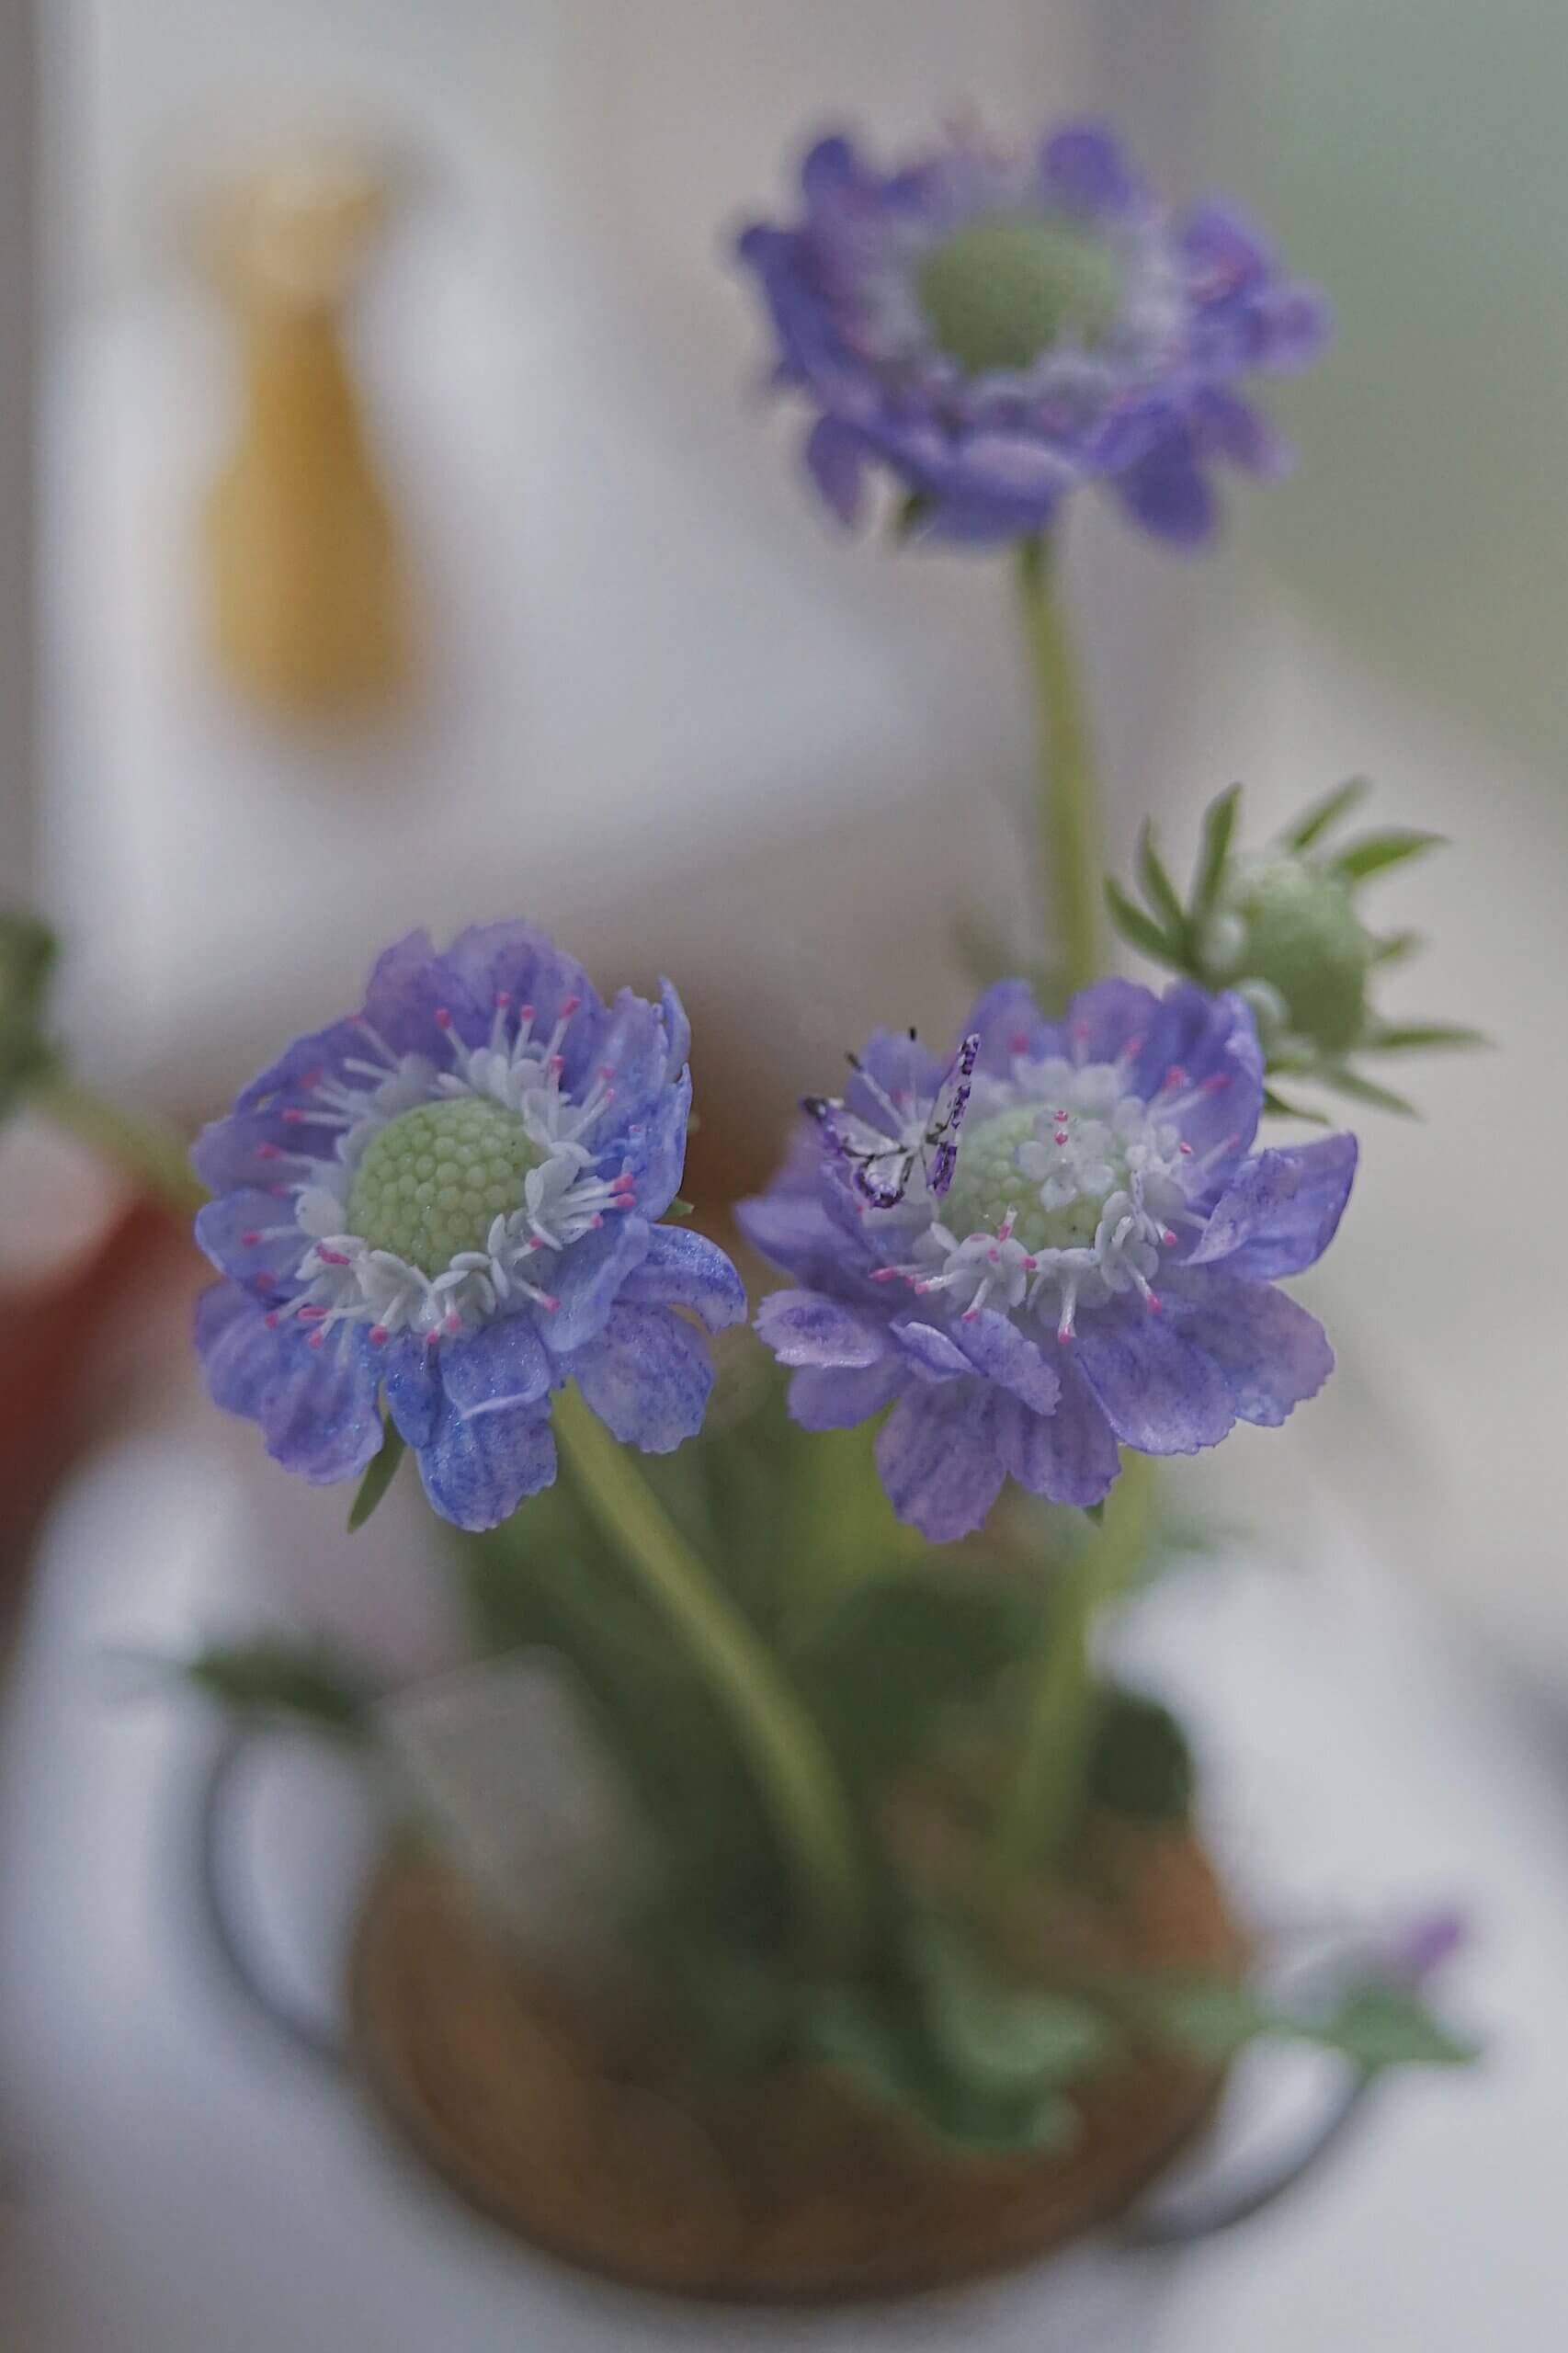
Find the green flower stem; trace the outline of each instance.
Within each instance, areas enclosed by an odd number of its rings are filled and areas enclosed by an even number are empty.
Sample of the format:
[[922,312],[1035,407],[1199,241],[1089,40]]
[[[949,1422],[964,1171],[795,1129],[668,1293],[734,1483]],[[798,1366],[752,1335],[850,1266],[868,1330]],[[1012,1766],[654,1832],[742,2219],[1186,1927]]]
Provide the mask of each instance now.
[[1153,1487],[1153,1467],[1145,1457],[1130,1452],[1106,1506],[1104,1518],[1079,1556],[1062,1570],[1062,1589],[1046,1640],[1036,1657],[1028,1721],[1014,1779],[994,1827],[993,1859],[1004,1876],[1025,1875],[1060,1854],[1081,1816],[1089,1743],[1094,1680],[1091,1637],[1097,1612],[1125,1588],[1144,1558],[1151,1527]]
[[189,1167],[186,1147],[176,1132],[157,1119],[129,1112],[60,1072],[49,1072],[28,1087],[28,1099],[44,1115],[122,1171],[140,1191],[182,1220],[191,1218],[210,1196]]
[[724,1705],[771,1813],[795,1882],[812,1963],[827,1971],[853,1967],[868,1937],[864,1882],[850,1813],[816,1727],[778,1673],[763,1643],[670,1521],[631,1459],[569,1385],[555,1400],[554,1427],[582,1497],[673,1627]]
[[1101,891],[1097,794],[1088,718],[1056,580],[1058,562],[1054,543],[1042,532],[1019,541],[1017,563],[1017,597],[1035,695],[1040,749],[1039,843],[1048,961],[1058,969],[1065,995],[1088,984],[1099,971]]

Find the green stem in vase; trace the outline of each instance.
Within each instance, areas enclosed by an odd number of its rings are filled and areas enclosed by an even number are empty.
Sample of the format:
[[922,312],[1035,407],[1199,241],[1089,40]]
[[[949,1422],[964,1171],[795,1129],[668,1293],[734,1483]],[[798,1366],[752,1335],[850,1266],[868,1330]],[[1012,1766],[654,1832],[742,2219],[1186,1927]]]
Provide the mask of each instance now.
[[553,1425],[584,1506],[596,1517],[723,1703],[773,1820],[797,1892],[811,1962],[825,1971],[851,1968],[864,1949],[867,1928],[863,1876],[854,1824],[830,1757],[811,1718],[778,1673],[766,1647],[667,1517],[629,1455],[590,1411],[573,1386],[556,1398]]
[[1088,984],[1099,972],[1101,887],[1097,798],[1090,725],[1058,585],[1059,561],[1054,543],[1042,532],[1019,541],[1017,559],[1017,592],[1033,685],[1040,740],[1039,851],[1048,961],[1058,972],[1064,996]]
[[28,1101],[49,1119],[122,1172],[141,1193],[182,1220],[190,1219],[210,1197],[189,1167],[186,1146],[176,1132],[153,1117],[129,1112],[63,1074],[52,1070],[28,1087]]
[[[1097,1613],[1134,1575],[1148,1548],[1153,1474],[1144,1458],[1129,1455],[1098,1525],[1061,1569],[1058,1602],[1043,1645],[1032,1662],[1026,1721],[1015,1769],[993,1827],[992,1858],[1004,1876],[1028,1872],[1058,1855],[1080,1819],[1092,1724],[1094,1685],[1092,1631]],[[1017,553],[1017,591],[1033,688],[1040,743],[1039,854],[1047,960],[1058,977],[1062,1003],[1096,979],[1101,971],[1100,813],[1088,713],[1060,591],[1058,549],[1047,533],[1022,540]]]
[[1091,1645],[1093,1626],[1100,1610],[1126,1588],[1146,1555],[1152,1518],[1153,1468],[1143,1456],[1130,1453],[1105,1508],[1104,1518],[1076,1558],[1062,1565],[1060,1590],[1045,1643],[1033,1661],[1026,1725],[1014,1776],[994,1827],[993,1859],[1005,1875],[1024,1874],[1060,1855],[1081,1818],[1091,1733],[1095,1676]]

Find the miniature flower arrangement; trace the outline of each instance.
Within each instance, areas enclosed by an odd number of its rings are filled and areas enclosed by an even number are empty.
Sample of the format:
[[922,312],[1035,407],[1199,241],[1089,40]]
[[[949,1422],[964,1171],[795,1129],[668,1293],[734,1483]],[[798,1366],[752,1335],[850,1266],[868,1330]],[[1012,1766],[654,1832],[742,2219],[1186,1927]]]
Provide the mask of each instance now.
[[[368,1521],[407,1452],[450,1541],[485,1656],[558,1662],[631,1822],[642,1861],[615,1892],[602,1952],[551,1970],[509,1941],[438,1865],[393,1850],[357,1964],[383,2040],[460,2013],[441,2063],[469,2067],[466,2107],[406,2063],[397,2100],[449,2172],[541,2244],[634,2280],[733,2297],[831,2299],[956,2279],[1046,2250],[1125,2210],[1205,2124],[1230,2058],[1256,2037],[1294,2037],[1343,2053],[1358,2072],[1464,2055],[1422,1999],[1447,1928],[1366,1943],[1305,2001],[1269,1993],[1193,1830],[1188,1747],[1175,1719],[1102,1665],[1097,1620],[1160,1556],[1157,1460],[1219,1445],[1240,1421],[1275,1428],[1329,1378],[1330,1341],[1283,1286],[1331,1245],[1357,1171],[1352,1135],[1260,1142],[1304,1086],[1397,1108],[1359,1058],[1467,1039],[1449,1025],[1383,1022],[1369,1002],[1377,972],[1414,943],[1367,926],[1361,886],[1429,841],[1400,831],[1336,840],[1363,786],[1341,787],[1272,846],[1243,847],[1236,790],[1210,808],[1186,895],[1145,827],[1133,893],[1098,876],[1089,732],[1061,611],[1059,540],[1072,494],[1097,482],[1138,527],[1184,549],[1212,536],[1219,467],[1274,478],[1287,454],[1243,387],[1324,347],[1326,310],[1229,208],[1173,219],[1099,126],[1070,126],[1018,156],[960,136],[887,175],[838,138],[806,157],[800,219],[740,239],[778,333],[778,384],[812,406],[805,464],[832,511],[855,524],[885,482],[901,540],[1010,554],[1042,724],[1040,974],[992,980],[934,1045],[891,1022],[851,1055],[843,1090],[807,1098],[773,1184],[714,1226],[768,1270],[753,1285],[678,1197],[692,1095],[687,1023],[675,987],[606,998],[564,949],[520,920],[391,946],[355,1010],[289,1046],[197,1144],[198,1239],[219,1273],[197,1313],[197,1350],[214,1402],[256,1422],[274,1460],[311,1482],[358,1482],[353,1523]],[[375,1745],[385,1695],[327,1653],[238,1643],[194,1661],[196,1678],[240,1709],[290,1711]],[[1176,974],[1160,991],[1105,972],[1105,915],[1130,946]]]

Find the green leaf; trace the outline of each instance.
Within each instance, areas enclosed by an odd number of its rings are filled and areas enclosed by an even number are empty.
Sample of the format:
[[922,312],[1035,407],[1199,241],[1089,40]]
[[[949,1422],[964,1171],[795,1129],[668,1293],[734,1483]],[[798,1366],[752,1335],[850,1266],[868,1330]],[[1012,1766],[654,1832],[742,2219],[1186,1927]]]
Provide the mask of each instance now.
[[1419,1117],[1416,1108],[1403,1096],[1342,1065],[1324,1066],[1318,1074],[1321,1083],[1352,1098],[1403,1116]]
[[929,494],[916,491],[908,493],[899,503],[893,512],[890,525],[890,537],[895,545],[903,546],[921,534],[934,510],[936,502]]
[[1339,853],[1332,862],[1333,870],[1353,883],[1445,844],[1445,837],[1432,832],[1411,828],[1398,828],[1363,837]]
[[1153,820],[1146,818],[1138,836],[1135,858],[1138,880],[1147,901],[1169,938],[1185,946],[1187,915],[1177,892],[1160,855]]
[[1111,917],[1123,937],[1154,961],[1182,970],[1184,949],[1180,942],[1170,939],[1153,920],[1126,895],[1112,877],[1105,879],[1105,895]]
[[983,2096],[1039,2094],[1062,2089],[1101,2066],[1117,2038],[1105,2014],[1084,2000],[1041,1989],[1009,1985],[995,1977],[961,1937],[943,1924],[926,1922],[909,1938],[933,2038],[950,2069],[968,2087]]
[[677,1195],[669,1204],[664,1213],[665,1218],[669,1221],[679,1221],[690,1218],[694,1213],[694,1204]]
[[356,1532],[367,1522],[387,1492],[405,1450],[405,1441],[394,1424],[389,1419],[384,1421],[381,1446],[366,1469],[349,1512],[347,1525],[349,1532]]
[[1078,2129],[1075,2109],[1056,2092],[981,2092],[952,2076],[933,2046],[921,2017],[894,1987],[879,1994],[868,1988],[834,1986],[815,1994],[802,2013],[799,2040],[802,2055],[835,2068],[882,2105],[909,2109],[940,2135],[975,2150],[995,2154],[1066,2146]]
[[1238,813],[1243,788],[1239,782],[1228,787],[1206,809],[1190,904],[1190,915],[1194,929],[1199,928],[1212,912],[1218,900],[1233,834]]
[[290,1716],[335,1736],[350,1738],[369,1738],[372,1689],[360,1670],[323,1642],[267,1635],[250,1642],[210,1647],[182,1665],[184,1678],[232,1711]]
[[1265,1088],[1263,1102],[1264,1110],[1274,1114],[1324,1126],[1331,1124],[1324,1114],[1318,1110],[1291,1104],[1271,1088]]
[[42,1034],[50,984],[57,952],[53,933],[37,918],[22,911],[0,911],[0,1118],[4,1117],[19,1091],[49,1067],[53,1058]]
[[1309,806],[1283,838],[1285,847],[1298,852],[1307,849],[1371,791],[1370,779],[1354,777]]
[[1482,1032],[1467,1026],[1427,1022],[1377,1026],[1361,1042],[1362,1051],[1389,1051],[1488,1047],[1492,1041]]
[[1187,1817],[1193,1790],[1193,1763],[1187,1738],[1176,1718],[1157,1700],[1113,1685],[1102,1693],[1092,1732],[1086,1778],[1091,1801],[1127,1818],[1148,1822],[1176,1822]]
[[1106,1506],[1104,1499],[1083,1508],[1083,1516],[1096,1528],[1100,1527],[1104,1522]]
[[1370,961],[1376,967],[1404,960],[1420,949],[1424,944],[1423,935],[1414,930],[1406,929],[1375,939],[1370,951]]
[[1415,1991],[1382,1978],[1362,1978],[1345,1988],[1326,2010],[1301,2013],[1274,2001],[1255,1986],[1194,1977],[1145,1986],[1136,1995],[1137,2005],[1155,2029],[1208,2063],[1222,2064],[1253,2040],[1267,2038],[1298,2041],[1336,2052],[1369,2072],[1404,2063],[1451,2066],[1467,2063],[1477,2055],[1475,2047],[1456,2036],[1428,2010]]
[[1477,2047],[1455,2035],[1408,1989],[1384,1982],[1372,1982],[1352,1989],[1339,2007],[1309,2036],[1371,2070],[1403,2064],[1455,2066],[1470,2063],[1479,2055]]

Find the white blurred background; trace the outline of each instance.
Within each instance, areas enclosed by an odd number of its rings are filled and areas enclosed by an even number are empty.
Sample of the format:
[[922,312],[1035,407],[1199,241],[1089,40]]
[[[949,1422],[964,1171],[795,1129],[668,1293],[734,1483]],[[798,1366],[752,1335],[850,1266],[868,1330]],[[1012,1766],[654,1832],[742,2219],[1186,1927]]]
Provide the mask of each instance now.
[[[1276,493],[1237,491],[1222,550],[1196,563],[1149,549],[1098,512],[1074,516],[1071,563],[1123,858],[1149,808],[1185,852],[1199,809],[1235,775],[1266,826],[1345,775],[1377,779],[1382,817],[1438,827],[1454,847],[1381,891],[1389,924],[1429,929],[1434,945],[1388,993],[1391,1007],[1475,1022],[1496,1051],[1405,1067],[1427,1117],[1407,1126],[1373,1112],[1353,1213],[1310,1288],[1341,1347],[1337,1382],[1283,1436],[1235,1440],[1211,1468],[1221,1510],[1267,1505],[1278,1552],[1390,1580],[1388,1608],[1346,1601],[1346,1645],[1369,1645],[1354,1732],[1329,1733],[1373,1774],[1384,1748],[1409,1812],[1370,1816],[1385,1840],[1435,1841],[1431,1870],[1493,1885],[1511,2002],[1568,1961],[1561,1735],[1568,1702],[1564,1290],[1550,1216],[1568,1130],[1562,1043],[1568,674],[1562,654],[1568,458],[1558,392],[1568,355],[1568,17],[1546,0],[58,0],[25,73],[26,11],[1,9],[7,142],[0,495],[36,486],[36,576],[8,523],[0,564],[6,888],[29,890],[67,938],[64,1011],[85,1069],[187,1120],[206,1116],[280,1032],[324,1017],[351,994],[374,948],[416,920],[439,931],[523,906],[578,943],[604,978],[675,971],[697,1016],[704,1073],[730,1107],[712,1149],[754,1174],[794,1093],[873,1019],[949,1028],[961,1001],[954,908],[1021,912],[1013,850],[1030,755],[1001,566],[846,544],[804,495],[791,462],[794,428],[756,397],[763,333],[723,243],[736,219],[783,196],[802,136],[847,119],[890,147],[959,105],[1006,130],[1085,106],[1112,112],[1181,196],[1233,188],[1331,290],[1342,318],[1335,353],[1276,400],[1303,449],[1297,479]],[[415,578],[416,690],[404,704],[328,725],[250,709],[215,672],[204,633],[197,505],[233,438],[237,373],[232,324],[190,266],[190,222],[205,188],[279,140],[341,132],[384,146],[405,168],[406,201],[353,316],[353,351]],[[1544,2349],[1559,2325],[1531,2192],[1568,2133],[1568,2049],[1502,2075],[1483,2169],[1471,2095],[1436,2178],[1371,2170],[1376,2228],[1350,2225],[1350,2202],[1299,2241],[1240,2242],[1163,2345]],[[169,1585],[157,1512],[130,1513],[118,1618],[66,1511],[21,1651],[12,1803],[39,1915],[93,1933],[40,1825],[47,1788],[71,1798],[79,1836],[107,1838],[79,1707],[67,1734],[35,1696],[91,1631],[126,1631],[125,1592],[142,1592],[160,1631],[226,1605],[223,1574]],[[62,2167],[92,2197],[59,2211],[82,2278],[76,2306],[51,2274],[29,2343],[186,2353],[133,2246],[153,2232],[124,2161]],[[209,1429],[190,1477],[298,1603],[336,1514],[318,1521]],[[13,1936],[43,2044],[71,2040],[67,1972]],[[1238,1637],[1262,1733],[1296,1666]],[[1353,1840],[1364,1790],[1324,1792],[1323,1817]],[[155,1927],[128,1967],[126,1997],[157,1984]],[[1432,2293],[1391,2296],[1392,2266],[1436,2266]],[[1336,1723],[1332,1611],[1313,1685]],[[1443,2242],[1495,2299],[1456,2302]],[[1495,2236],[1460,2228],[1465,2201],[1496,2196]],[[37,597],[31,701],[12,671]],[[282,1545],[242,1534],[256,1513],[291,1512]],[[444,1639],[408,1601],[410,1654]],[[98,1976],[104,2033],[133,2023]],[[31,353],[37,438],[13,375]],[[1456,1847],[1443,1812],[1478,1790]],[[128,2160],[141,2127],[128,2111],[110,2136]]]

